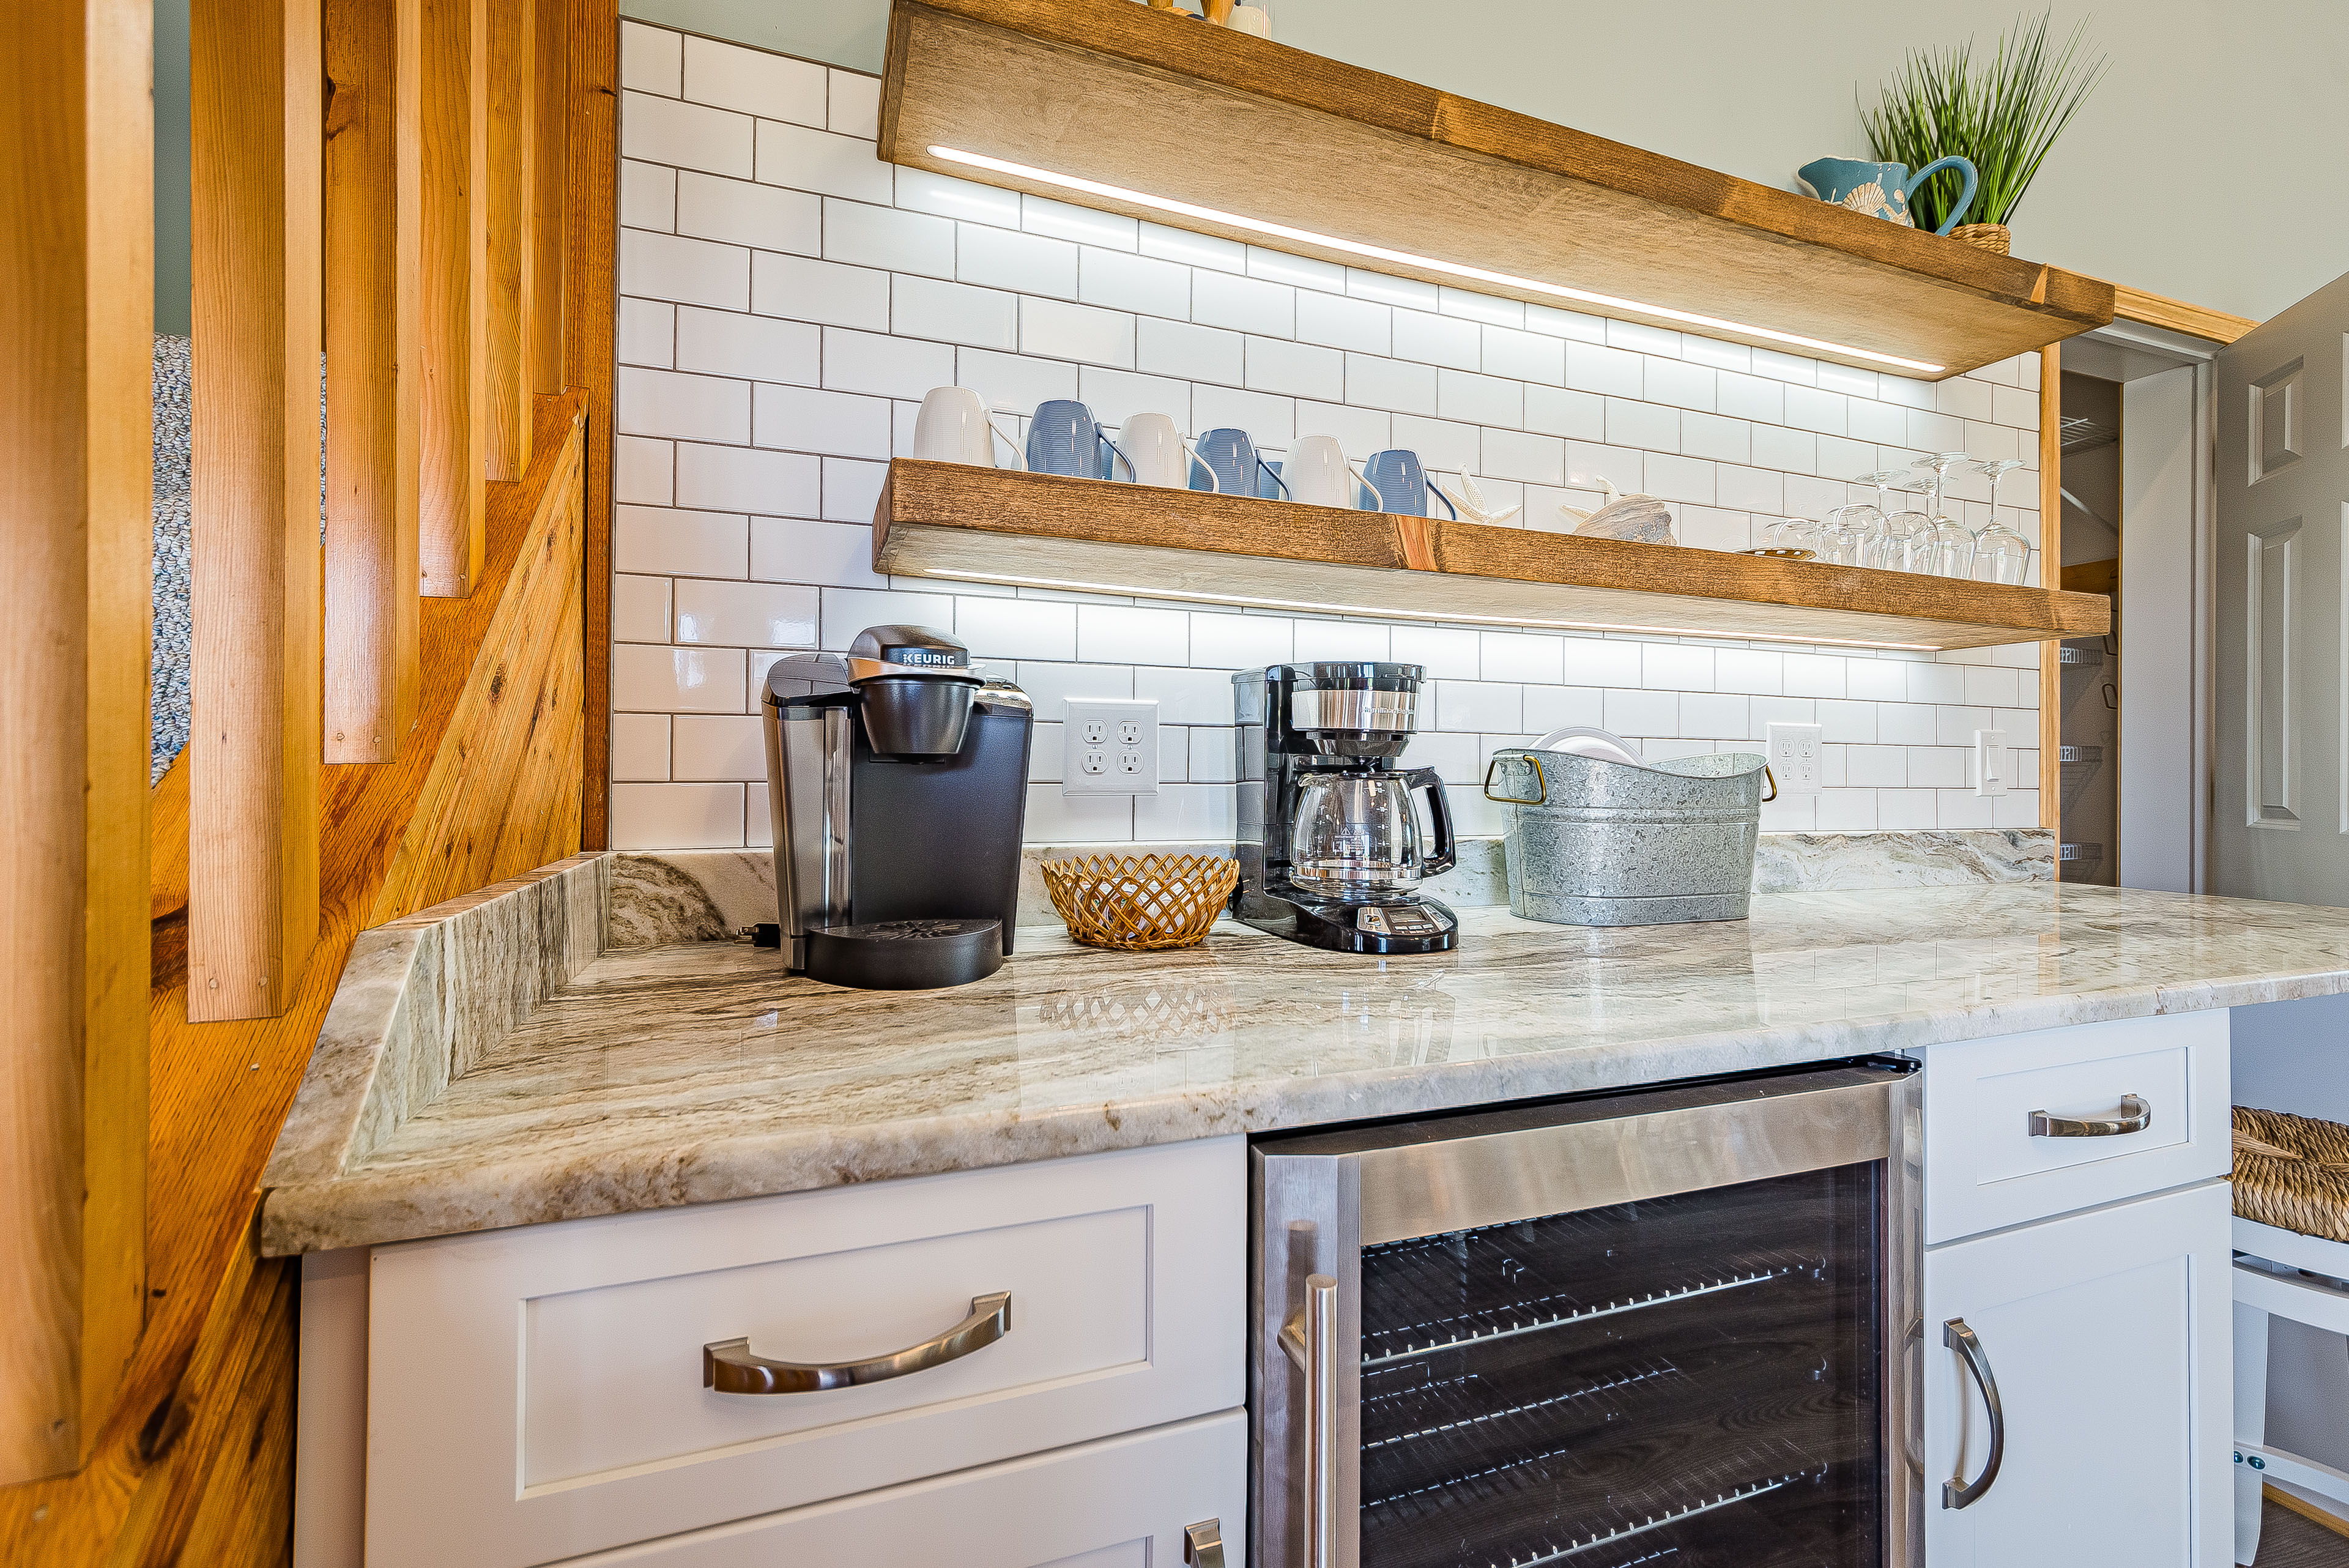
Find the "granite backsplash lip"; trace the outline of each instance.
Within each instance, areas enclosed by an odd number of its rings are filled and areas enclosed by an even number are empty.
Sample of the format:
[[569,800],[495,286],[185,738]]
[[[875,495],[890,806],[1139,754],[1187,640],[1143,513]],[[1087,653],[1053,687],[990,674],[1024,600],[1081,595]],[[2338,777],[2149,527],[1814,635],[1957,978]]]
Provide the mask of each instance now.
[[1192,1138],[1407,1114],[1914,1047],[1959,1039],[2349,991],[2349,911],[2042,883],[1756,897],[1749,921],[1608,931],[1533,925],[1495,909],[1468,911],[1458,953],[1387,962],[1323,953],[1225,925],[1199,950],[1139,956],[1081,949],[1052,929],[1022,929],[1014,960],[989,980],[945,992],[847,992],[781,974],[773,952],[707,941],[605,954],[578,967],[440,1092],[328,1176],[313,1164],[267,1194],[262,1244],[281,1254],[776,1193]]

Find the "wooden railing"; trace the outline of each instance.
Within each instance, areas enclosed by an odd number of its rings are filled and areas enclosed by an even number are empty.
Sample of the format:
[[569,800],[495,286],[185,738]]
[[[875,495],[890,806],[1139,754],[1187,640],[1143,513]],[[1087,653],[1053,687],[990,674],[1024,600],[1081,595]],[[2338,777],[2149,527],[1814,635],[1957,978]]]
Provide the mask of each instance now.
[[0,1563],[280,1562],[290,1512],[295,1275],[252,1255],[253,1189],[359,929],[603,841],[616,19],[614,0],[191,0],[193,740],[150,798],[146,781],[151,320],[150,35],[140,0],[22,0],[0,36],[0,504],[13,545],[0,632],[0,906],[12,1035],[0,1048]]

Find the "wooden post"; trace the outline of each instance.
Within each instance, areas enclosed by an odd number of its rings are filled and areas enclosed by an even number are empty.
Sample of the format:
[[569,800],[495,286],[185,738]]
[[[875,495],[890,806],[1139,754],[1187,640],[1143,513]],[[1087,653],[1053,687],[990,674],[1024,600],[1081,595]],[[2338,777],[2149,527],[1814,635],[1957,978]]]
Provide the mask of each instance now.
[[[534,54],[529,104],[530,135],[526,149],[527,202],[523,262],[523,361],[526,392],[548,396],[564,390],[564,186],[569,40],[564,0],[532,0],[532,34]],[[524,419],[526,437],[536,422]]]
[[191,667],[189,1017],[198,1023],[277,1015],[294,992],[317,934],[321,670],[320,459],[322,73],[319,8],[314,0],[194,0],[191,9],[192,248]]
[[147,783],[152,321],[150,19],[147,0],[17,0],[0,33],[0,502],[10,549],[0,593],[0,1004],[9,1025],[0,1044],[0,1487],[69,1472],[90,1452],[136,1343],[143,1318],[147,1083]]
[[610,685],[610,549],[614,354],[617,65],[617,0],[561,0],[569,47],[566,161],[567,211],[564,372],[566,384],[586,391],[588,408],[585,458],[585,526],[583,539],[583,627],[585,696],[581,847],[599,849],[608,846]]
[[468,597],[479,576],[484,546],[486,361],[482,352],[488,301],[486,0],[420,0],[420,60],[412,78],[420,130],[419,173],[399,192],[402,224],[415,224],[419,245],[421,490],[419,543],[421,591],[431,597]]
[[326,0],[323,36],[328,88],[326,127],[324,220],[326,379],[324,760],[332,763],[394,761],[414,722],[419,680],[418,520],[419,501],[417,234],[397,223],[397,192],[403,145],[414,155],[417,126],[398,113],[398,63],[416,59],[421,0]]
[[487,286],[484,353],[486,476],[491,481],[514,481],[522,476],[529,421],[522,357],[523,217],[528,196],[525,182],[530,125],[528,113],[534,46],[530,30],[533,0],[487,0],[486,237]]
[[[2060,344],[2041,349],[2040,429],[2040,583],[2054,589],[2062,587],[2061,371]],[[2060,832],[2062,773],[2059,753],[2062,731],[2062,674],[2059,642],[2051,641],[2041,644],[2040,674],[2040,826]]]

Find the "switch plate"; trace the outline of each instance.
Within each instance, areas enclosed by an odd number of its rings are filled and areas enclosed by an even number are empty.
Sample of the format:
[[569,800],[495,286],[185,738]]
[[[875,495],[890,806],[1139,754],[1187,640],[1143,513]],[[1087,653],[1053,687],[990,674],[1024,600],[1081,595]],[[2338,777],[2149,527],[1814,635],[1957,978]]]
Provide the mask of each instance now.
[[2008,794],[2012,755],[2007,745],[2007,733],[2003,729],[1976,730],[1972,774],[1977,796],[2002,796]]
[[1156,795],[1159,778],[1158,702],[1154,700],[1068,699],[1064,703],[1062,789],[1065,795]]
[[1823,725],[1816,723],[1769,723],[1766,728],[1767,758],[1780,797],[1816,796],[1821,793],[1823,763]]

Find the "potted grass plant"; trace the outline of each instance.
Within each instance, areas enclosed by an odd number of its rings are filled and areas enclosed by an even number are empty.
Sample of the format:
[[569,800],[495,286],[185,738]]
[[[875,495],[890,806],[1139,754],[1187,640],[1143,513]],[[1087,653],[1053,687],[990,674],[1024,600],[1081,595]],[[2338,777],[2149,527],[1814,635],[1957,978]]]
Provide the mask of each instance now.
[[[1951,230],[1951,236],[2004,254],[2010,248],[2009,221],[2052,146],[2104,74],[2106,59],[2081,60],[2084,21],[2057,49],[2048,43],[2049,13],[2032,23],[2019,19],[1987,61],[1976,61],[1973,41],[1950,48],[1910,53],[1899,74],[1883,88],[1879,107],[1859,111],[1877,159],[1918,169],[1953,154],[1970,161],[1979,173],[1980,189],[1966,223]],[[1931,233],[1948,219],[1963,189],[1960,175],[1949,171],[1933,176],[1910,197],[1909,210],[1916,226]]]

